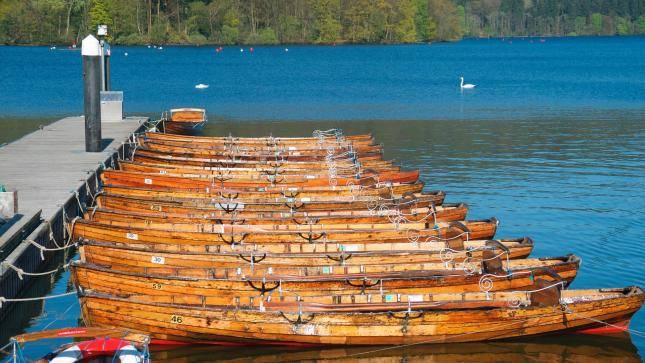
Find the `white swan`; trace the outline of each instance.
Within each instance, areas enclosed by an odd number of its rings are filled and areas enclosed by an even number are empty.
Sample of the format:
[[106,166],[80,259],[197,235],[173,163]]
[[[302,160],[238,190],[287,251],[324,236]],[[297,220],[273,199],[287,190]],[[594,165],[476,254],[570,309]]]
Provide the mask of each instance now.
[[463,76],[461,77],[460,78],[461,82],[460,84],[460,88],[463,89],[472,89],[476,87],[476,85],[472,84],[464,84],[464,80]]
[[196,87],[194,88],[199,89],[205,89],[209,87],[209,85],[207,84],[203,84],[201,83],[194,86]]

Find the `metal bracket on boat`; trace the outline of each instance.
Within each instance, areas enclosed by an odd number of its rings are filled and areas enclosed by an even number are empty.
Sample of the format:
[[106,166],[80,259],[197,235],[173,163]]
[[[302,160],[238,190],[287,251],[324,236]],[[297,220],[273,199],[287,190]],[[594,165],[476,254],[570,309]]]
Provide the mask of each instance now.
[[225,198],[223,199],[228,199],[231,201],[238,198],[239,196],[239,192],[237,193],[226,193],[226,194],[220,191],[219,193],[220,197]]
[[263,296],[267,292],[273,291],[274,290],[280,286],[280,282],[274,282],[275,286],[267,288],[266,286],[266,282],[263,280],[261,284],[261,288],[254,285],[253,281],[249,280],[246,280],[248,285],[255,290],[260,292],[260,295]]
[[348,254],[342,253],[337,257],[339,258],[333,257],[330,255],[326,255],[327,257],[328,258],[334,261],[338,262],[342,265],[348,260],[352,257],[352,254]]
[[318,224],[319,220],[319,218],[307,218],[309,217],[305,218],[304,222],[301,222],[296,219],[297,218],[292,218],[292,221],[297,224],[300,225],[313,225]]
[[353,287],[357,287],[361,289],[361,294],[364,294],[366,289],[369,288],[373,287],[381,283],[381,279],[374,280],[376,281],[374,282],[368,282],[368,280],[367,279],[363,279],[360,284],[356,284],[352,283],[348,278],[344,281],[349,285]]
[[236,203],[235,204],[231,209],[230,204],[231,203],[227,203],[223,205],[221,202],[217,202],[218,206],[227,213],[231,213],[237,210],[237,209],[239,205],[240,204]]
[[300,195],[300,191],[291,191],[287,192],[283,190],[281,193],[285,198],[295,198],[299,196]]
[[509,253],[510,255],[510,249],[499,241],[497,240],[488,240],[484,243],[487,247],[498,248],[508,255]]
[[302,312],[298,312],[298,316],[295,320],[288,318],[284,312],[280,311],[280,315],[291,324],[296,325],[308,324],[309,323],[315,318],[316,314],[314,313],[310,313],[310,317],[306,318],[303,318]]
[[303,207],[305,204],[304,202],[300,202],[300,204],[298,204],[298,202],[294,200],[293,203],[289,204],[291,203],[288,201],[284,203],[284,205],[292,210],[297,210]]
[[266,175],[266,180],[273,185],[279,184],[283,182],[284,182],[285,178],[283,177],[279,180],[278,181],[276,175]]
[[224,182],[224,181],[232,179],[231,175],[230,177],[231,171],[224,173],[220,170],[217,170],[219,171],[215,174],[213,174],[213,178],[219,181],[220,182]]
[[318,234],[316,234],[311,231],[306,234],[306,235],[301,232],[297,235],[306,240],[310,243],[312,243],[317,240],[325,236],[326,234],[325,232]]
[[279,168],[275,167],[277,168],[273,168],[273,170],[261,170],[262,174],[268,175],[272,175],[274,176],[282,174],[283,172],[279,170]]
[[224,236],[223,234],[218,234],[218,235],[222,241],[230,245],[240,244],[245,240],[248,235],[248,233],[243,233],[241,238],[240,239],[236,241],[234,235],[230,235],[230,240],[227,240]]
[[248,258],[241,254],[238,254],[238,258],[239,257],[243,260],[252,264],[254,264],[258,263],[262,261],[267,257],[266,253],[265,253],[261,256],[256,256],[252,254],[251,253],[250,258]]
[[408,332],[409,321],[411,320],[418,319],[424,316],[425,312],[420,311],[414,316],[411,315],[412,311],[408,311],[402,316],[397,316],[396,313],[392,312],[388,312],[388,316],[392,318],[396,318],[397,319],[402,320],[402,324],[401,331],[404,334]]

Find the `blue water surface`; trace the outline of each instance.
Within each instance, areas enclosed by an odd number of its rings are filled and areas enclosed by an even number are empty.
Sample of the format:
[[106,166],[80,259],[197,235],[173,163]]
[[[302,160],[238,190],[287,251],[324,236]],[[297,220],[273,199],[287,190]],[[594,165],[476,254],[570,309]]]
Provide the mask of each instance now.
[[[125,109],[131,113],[156,112],[176,105],[197,105],[207,108],[212,116],[240,119],[315,119],[319,120],[360,119],[502,119],[572,115],[578,117],[592,117],[599,112],[613,110],[642,115],[645,107],[645,37],[578,38],[474,39],[455,43],[383,46],[284,46],[247,48],[227,47],[217,54],[214,47],[165,47],[161,50],[144,47],[112,47],[112,89],[126,91]],[[55,51],[45,47],[0,47],[0,115],[52,116],[82,113],[82,69],[80,52],[58,47]],[[461,92],[458,86],[460,74],[477,86],[474,90]],[[198,83],[209,84],[209,89],[200,90],[193,88]]]
[[[313,129],[342,128],[347,134],[370,132],[384,145],[385,157],[419,170],[427,189],[444,189],[447,193],[446,202],[467,202],[470,218],[499,217],[499,237],[533,236],[536,244],[534,256],[560,256],[572,252],[582,257],[582,267],[571,288],[620,287],[630,285],[645,286],[645,258],[643,254],[645,224],[645,37],[595,38],[554,38],[470,40],[446,44],[385,46],[292,46],[244,48],[227,47],[219,54],[211,47],[166,47],[162,50],[144,47],[112,47],[112,88],[126,91],[125,110],[129,113],[159,114],[164,109],[181,106],[205,106],[211,121],[203,132],[208,135],[310,135]],[[82,113],[81,55],[76,51],[35,47],[0,47],[0,117],[21,118],[51,117]],[[452,347],[429,347],[426,351],[394,352],[394,356],[440,361],[456,348],[460,361],[478,361],[484,351],[495,355],[491,361],[564,361],[573,357],[581,361],[640,361],[645,354],[645,311],[641,311],[632,319],[632,338],[589,338],[570,335],[551,338],[531,338],[523,341]],[[78,324],[79,309],[75,296],[32,307],[34,318],[20,325],[30,331]],[[193,348],[154,355],[159,360],[209,361],[265,353],[249,349],[205,351]],[[50,293],[57,294],[70,290],[68,273],[61,274]],[[478,87],[463,92],[458,88],[460,74]],[[37,357],[53,346],[32,344],[30,357]],[[0,122],[0,135],[17,124]],[[199,82],[211,85],[207,90],[194,89]]]

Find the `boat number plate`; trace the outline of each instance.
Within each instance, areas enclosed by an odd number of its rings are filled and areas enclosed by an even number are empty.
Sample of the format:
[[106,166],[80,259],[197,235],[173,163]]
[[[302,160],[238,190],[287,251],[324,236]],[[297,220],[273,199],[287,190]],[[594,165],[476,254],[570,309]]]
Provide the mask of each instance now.
[[153,180],[149,178],[145,178],[144,181],[145,184],[150,184],[154,183],[151,181]]
[[178,315],[171,315],[171,320],[170,318],[171,323],[178,324],[182,324],[183,322],[183,317]]
[[156,290],[161,290],[162,288],[162,284],[158,283],[152,283],[152,288]]
[[167,175],[167,171],[165,170],[159,170],[159,174],[165,175],[166,173]]
[[152,256],[151,259],[151,263],[158,264],[165,264],[165,257],[161,256]]
[[126,238],[132,240],[138,240],[138,234],[134,233],[126,233]]

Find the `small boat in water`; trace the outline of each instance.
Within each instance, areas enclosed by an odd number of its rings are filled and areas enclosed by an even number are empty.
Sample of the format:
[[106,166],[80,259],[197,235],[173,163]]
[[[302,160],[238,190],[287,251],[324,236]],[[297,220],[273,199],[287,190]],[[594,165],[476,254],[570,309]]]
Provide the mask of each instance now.
[[163,115],[161,122],[163,131],[166,133],[179,134],[193,134],[202,129],[207,121],[205,109],[193,108],[178,108],[176,109],[172,109]]
[[136,333],[123,329],[88,327],[73,327],[21,334],[12,338],[14,354],[20,356],[21,345],[29,342],[50,339],[72,338],[76,339],[83,338],[93,338],[62,345],[36,362],[41,363],[65,363],[82,362],[145,363],[149,362],[148,346],[149,338],[145,335]]

